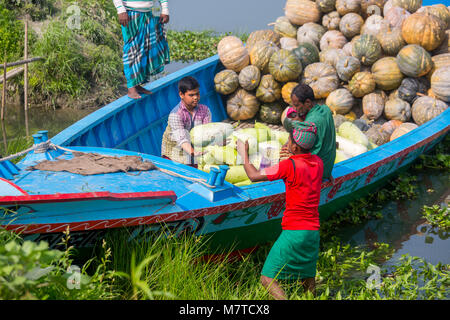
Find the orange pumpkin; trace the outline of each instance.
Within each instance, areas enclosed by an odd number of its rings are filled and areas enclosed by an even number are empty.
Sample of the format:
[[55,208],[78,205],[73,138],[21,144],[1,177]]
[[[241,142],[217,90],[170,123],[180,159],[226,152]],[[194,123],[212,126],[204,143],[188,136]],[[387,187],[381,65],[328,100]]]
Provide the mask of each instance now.
[[445,25],[440,19],[433,15],[425,13],[415,13],[405,19],[402,25],[402,35],[405,41],[409,44],[417,44],[429,51],[436,49],[443,42],[445,33]]
[[409,122],[405,123],[404,123],[401,125],[396,129],[395,129],[390,138],[390,141],[392,141],[401,136],[417,128],[418,126],[417,124]]
[[381,94],[373,92],[364,96],[362,100],[363,108],[364,115],[368,118],[366,119],[374,120],[378,119],[383,113],[385,104],[385,100]]
[[316,22],[320,20],[321,14],[319,7],[316,2],[311,1],[307,0],[287,0],[285,7],[285,15],[293,25],[302,25],[309,22]]
[[394,131],[401,125],[404,123],[398,120],[390,120],[386,122],[381,126],[381,131],[385,132],[388,136],[391,136]]
[[230,118],[234,120],[245,120],[253,118],[259,111],[260,103],[256,97],[252,94],[243,89],[238,89],[227,101],[227,113]]
[[298,82],[287,82],[282,88],[281,92],[283,100],[288,104],[290,105],[292,103],[291,99],[291,95],[292,91],[298,84]]
[[348,42],[346,38],[340,31],[334,30],[330,30],[325,33],[320,40],[320,50],[322,51],[333,48],[340,49]]
[[240,39],[234,36],[227,36],[220,40],[217,48],[220,61],[221,61],[226,68],[232,70],[236,72],[240,72],[244,67],[248,65],[250,61],[248,53],[244,45]]
[[326,98],[330,93],[338,88],[339,83],[337,74],[335,69],[331,66],[325,63],[317,62],[319,63],[313,63],[307,66],[304,71],[303,80],[302,78],[303,83],[307,84],[313,89],[314,93],[316,99]]

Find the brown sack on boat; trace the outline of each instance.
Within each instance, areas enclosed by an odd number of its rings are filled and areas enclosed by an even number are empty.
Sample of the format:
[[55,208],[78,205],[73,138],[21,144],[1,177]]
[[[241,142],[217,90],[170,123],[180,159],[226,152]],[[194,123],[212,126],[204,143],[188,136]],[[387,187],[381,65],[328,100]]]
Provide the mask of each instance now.
[[155,165],[149,161],[143,161],[141,156],[123,156],[119,157],[115,156],[107,156],[94,153],[83,153],[73,152],[73,158],[69,160],[60,159],[55,161],[45,160],[36,165],[28,167],[27,170],[59,171],[64,171],[84,175],[91,175],[119,172],[140,171],[147,171],[156,169]]

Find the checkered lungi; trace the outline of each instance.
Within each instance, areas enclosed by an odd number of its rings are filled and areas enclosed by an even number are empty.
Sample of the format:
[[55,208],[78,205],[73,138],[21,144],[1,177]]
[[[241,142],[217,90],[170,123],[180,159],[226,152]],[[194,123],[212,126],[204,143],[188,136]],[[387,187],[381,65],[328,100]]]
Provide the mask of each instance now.
[[159,17],[153,16],[152,12],[143,12],[128,10],[129,24],[125,27],[122,26],[122,33],[124,41],[123,52],[124,73],[127,80],[127,87],[130,88],[149,81],[151,76],[159,73],[163,71],[164,65],[170,62],[169,48],[163,27],[163,24],[159,23]]

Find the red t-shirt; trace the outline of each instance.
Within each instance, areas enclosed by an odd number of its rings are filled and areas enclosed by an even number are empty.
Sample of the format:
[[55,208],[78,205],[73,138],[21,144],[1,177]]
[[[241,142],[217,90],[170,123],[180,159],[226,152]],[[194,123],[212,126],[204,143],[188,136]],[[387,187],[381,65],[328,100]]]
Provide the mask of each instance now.
[[[319,230],[320,225],[318,208],[320,199],[320,195],[323,172],[323,163],[319,156],[308,153],[292,156],[288,159],[282,161],[278,164],[265,169],[265,173],[270,181],[283,179],[286,186],[286,209],[283,215],[281,225],[283,230]],[[293,163],[290,159],[295,160],[295,175]]]

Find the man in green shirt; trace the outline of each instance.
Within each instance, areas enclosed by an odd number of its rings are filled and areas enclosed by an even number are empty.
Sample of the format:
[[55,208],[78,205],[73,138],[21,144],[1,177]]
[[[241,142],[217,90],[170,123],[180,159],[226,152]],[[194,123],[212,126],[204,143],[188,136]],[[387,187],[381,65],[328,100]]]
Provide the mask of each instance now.
[[[311,87],[305,84],[298,84],[293,90],[291,94],[292,107],[288,110],[286,119],[283,124],[287,130],[290,127],[291,120],[306,121],[315,123],[317,128],[317,135],[315,144],[310,152],[317,155],[322,159],[324,166],[323,178],[326,179],[330,178],[336,155],[336,133],[332,113],[328,106],[324,105],[314,104],[314,93]],[[284,146],[281,155],[287,156]]]

